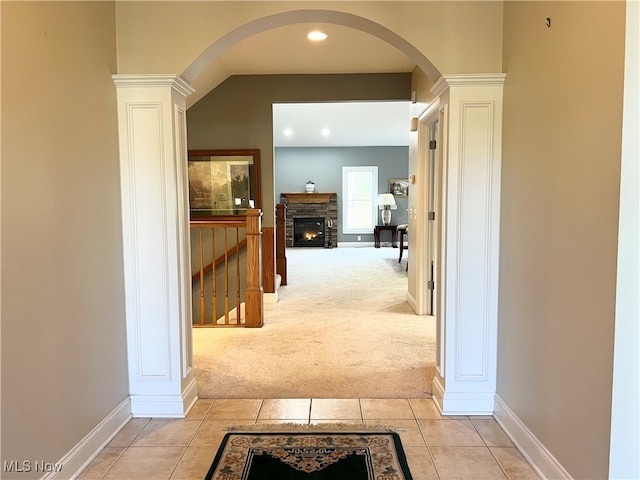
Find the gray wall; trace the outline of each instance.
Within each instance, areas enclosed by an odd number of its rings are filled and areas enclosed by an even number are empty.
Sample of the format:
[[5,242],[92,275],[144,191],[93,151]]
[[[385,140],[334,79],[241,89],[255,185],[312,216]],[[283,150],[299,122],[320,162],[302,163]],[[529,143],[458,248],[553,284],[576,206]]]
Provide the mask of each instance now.
[[[344,235],[341,228],[342,210],[342,166],[378,166],[378,193],[387,193],[389,178],[408,178],[408,147],[387,147],[284,147],[275,149],[275,190],[277,200],[282,192],[304,192],[304,185],[309,180],[314,181],[317,192],[336,192],[338,197],[338,242],[357,242],[357,235]],[[408,223],[407,198],[396,198],[398,208],[392,211],[392,224]],[[373,234],[361,236],[361,242],[373,242]],[[383,237],[383,242],[389,238]]]
[[[504,112],[499,313],[498,394],[575,479],[608,479],[608,467],[615,304],[618,209],[620,174],[625,2],[542,2],[504,2],[504,70],[507,74],[504,92]],[[544,18],[552,17],[552,28],[546,28]]]
[[[115,88],[110,75],[116,71],[115,6],[113,2],[1,2],[2,119],[1,250],[1,312],[2,460],[58,461],[70,451],[128,396],[118,142]],[[18,478],[23,479],[40,478],[43,472],[1,473],[2,479]],[[68,478],[75,472],[64,470],[61,478]]]

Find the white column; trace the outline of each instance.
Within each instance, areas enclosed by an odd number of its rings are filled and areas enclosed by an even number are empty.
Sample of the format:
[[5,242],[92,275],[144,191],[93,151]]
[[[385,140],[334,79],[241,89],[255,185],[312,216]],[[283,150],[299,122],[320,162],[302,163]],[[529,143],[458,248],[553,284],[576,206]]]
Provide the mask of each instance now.
[[448,104],[448,112],[443,133],[443,204],[443,278],[441,324],[442,331],[440,376],[434,378],[434,398],[444,414],[480,415],[493,413],[497,373],[497,326],[500,202],[502,103],[504,74],[482,74],[478,75],[444,75],[434,86],[432,90],[442,104]]
[[181,78],[174,75],[113,75],[117,93],[120,147],[121,184],[129,380],[133,417],[183,417],[196,400],[197,391],[192,368],[190,254],[188,204],[185,100],[194,90]]

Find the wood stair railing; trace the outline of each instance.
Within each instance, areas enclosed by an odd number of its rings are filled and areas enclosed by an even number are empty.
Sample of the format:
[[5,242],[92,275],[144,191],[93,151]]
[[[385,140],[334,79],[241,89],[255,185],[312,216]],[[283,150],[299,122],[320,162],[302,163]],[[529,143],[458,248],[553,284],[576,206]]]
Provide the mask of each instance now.
[[[194,297],[199,295],[199,302],[194,303],[194,309],[199,306],[199,321],[195,318],[193,326],[216,327],[259,327],[263,326],[262,267],[260,263],[262,254],[261,245],[261,220],[262,212],[258,209],[250,209],[245,218],[204,221],[191,221],[192,232],[197,230],[199,268],[192,276],[192,285],[194,290],[198,287],[198,292],[194,292]],[[209,264],[205,263],[205,232],[210,233],[210,258],[214,259]],[[241,251],[246,251],[246,263],[242,262]],[[210,313],[210,322],[205,321]],[[204,287],[207,280],[211,284]],[[241,229],[245,238],[241,238]],[[223,254],[218,254],[221,248]],[[222,277],[219,283],[218,276]]]
[[192,275],[192,283],[196,283],[202,278],[207,275],[215,268],[219,267],[226,259],[230,258],[238,253],[246,247],[247,243],[247,239],[243,238],[238,244],[231,246],[228,251],[222,254],[212,262],[207,265],[201,270]]

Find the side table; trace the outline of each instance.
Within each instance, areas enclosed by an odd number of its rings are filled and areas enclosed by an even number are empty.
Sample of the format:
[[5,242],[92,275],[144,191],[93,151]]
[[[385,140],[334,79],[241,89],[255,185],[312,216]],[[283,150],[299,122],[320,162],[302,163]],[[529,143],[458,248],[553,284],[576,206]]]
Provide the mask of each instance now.
[[397,249],[397,225],[376,225],[374,228],[374,248],[380,248],[380,233],[383,231],[390,231],[391,235],[392,247]]

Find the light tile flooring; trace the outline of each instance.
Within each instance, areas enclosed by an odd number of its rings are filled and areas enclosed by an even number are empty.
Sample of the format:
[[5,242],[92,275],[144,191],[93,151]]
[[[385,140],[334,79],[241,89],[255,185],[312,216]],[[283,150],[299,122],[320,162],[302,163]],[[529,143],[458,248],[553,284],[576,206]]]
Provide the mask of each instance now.
[[398,429],[413,478],[417,480],[435,479],[480,480],[498,479],[521,480],[539,480],[537,476],[492,417],[441,417],[431,399],[220,399],[216,400],[199,400],[185,419],[132,419],[81,474],[79,479],[137,480],[142,479],[203,480],[228,426],[258,423],[348,423],[391,426]]

